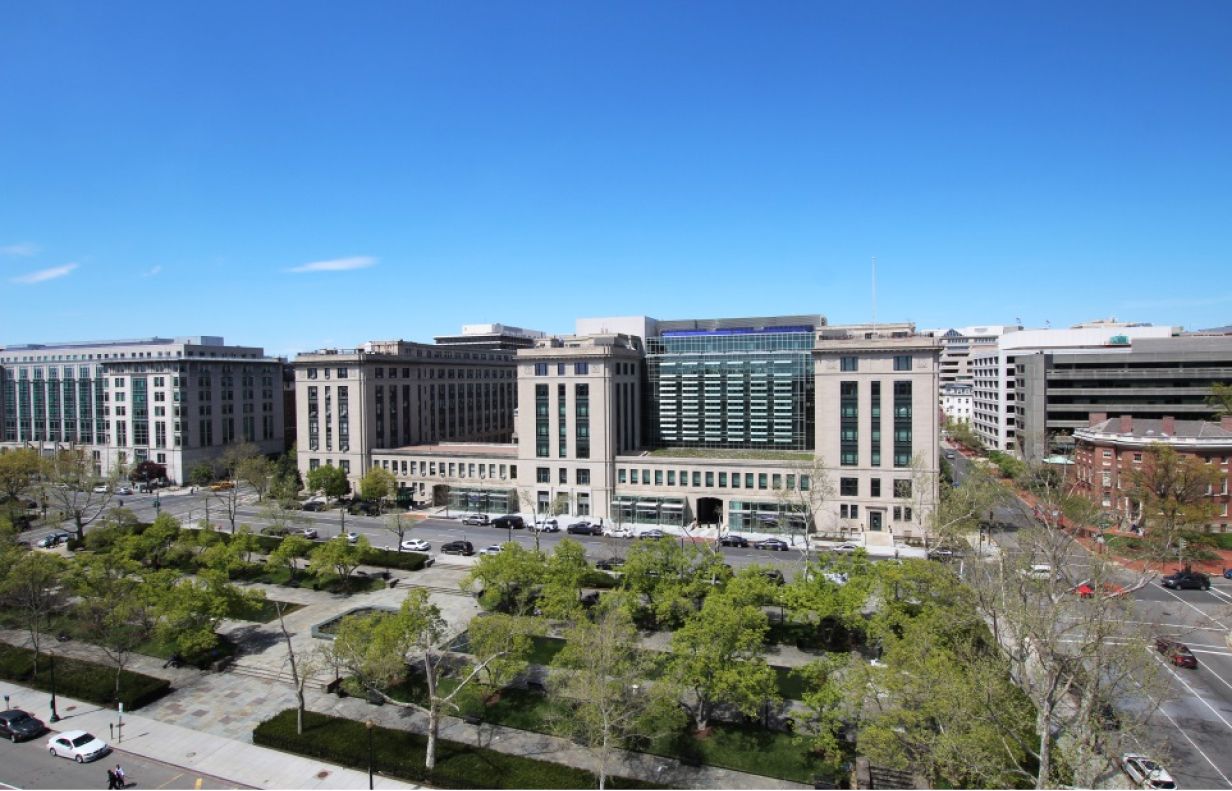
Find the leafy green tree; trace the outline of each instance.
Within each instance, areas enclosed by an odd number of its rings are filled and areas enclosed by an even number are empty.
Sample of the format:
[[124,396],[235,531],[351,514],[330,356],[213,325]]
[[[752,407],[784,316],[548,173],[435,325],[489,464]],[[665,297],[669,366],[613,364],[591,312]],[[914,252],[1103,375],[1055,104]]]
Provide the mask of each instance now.
[[119,699],[121,677],[133,654],[152,634],[157,617],[151,600],[142,589],[144,585],[140,565],[117,552],[87,553],[78,556],[70,575],[71,589],[76,597],[74,608],[75,619],[84,632],[87,639],[99,647],[115,667],[115,699]]
[[666,540],[638,541],[628,551],[624,570],[623,584],[633,595],[628,602],[635,612],[651,616],[659,625],[670,628],[680,624],[714,588],[714,581],[725,577],[727,570],[723,567],[722,556],[708,549],[692,545],[682,548],[677,542]]
[[1172,446],[1155,442],[1145,451],[1141,465],[1135,465],[1130,475],[1130,495],[1137,505],[1148,550],[1156,561],[1177,557],[1183,562],[1183,540],[1200,542],[1207,523],[1218,514],[1220,506],[1208,493],[1220,489],[1223,484],[1223,474],[1217,465],[1208,465],[1196,456],[1179,454]]
[[805,573],[795,577],[780,591],[780,599],[787,608],[791,621],[813,626],[822,643],[832,648],[837,648],[836,639],[844,632],[862,629],[864,624],[863,611],[875,586],[874,568],[863,549],[846,556],[820,556],[816,562],[810,564]]
[[542,554],[529,550],[514,542],[504,544],[500,553],[481,557],[461,583],[464,590],[470,588],[477,581],[483,584],[486,598],[490,601],[492,596],[487,591],[496,591],[493,607],[517,615],[529,615],[534,611],[546,573],[546,563]]
[[307,557],[316,544],[302,535],[292,534],[283,539],[269,556],[269,562],[287,567],[290,573],[290,578],[294,580],[299,570],[299,562]]
[[397,485],[395,477],[387,470],[381,467],[374,466],[365,473],[360,482],[359,489],[361,498],[366,501],[376,502],[379,509],[384,500],[396,493]]
[[164,640],[174,644],[179,653],[185,656],[200,655],[217,645],[216,627],[231,613],[254,608],[265,597],[262,591],[243,590],[228,582],[226,574],[208,569],[199,572],[195,578],[174,579],[164,576],[159,580],[163,586],[157,595],[159,621],[154,634]]
[[295,500],[303,487],[303,481],[298,469],[295,450],[291,449],[277,459],[274,463],[274,472],[269,492],[270,496],[277,500],[285,502]]
[[347,494],[350,490],[350,483],[345,473],[338,467],[331,465],[324,465],[309,471],[306,483],[309,490],[323,493],[330,500],[339,498]]
[[766,614],[757,606],[737,604],[721,592],[707,598],[700,612],[694,614],[673,634],[667,678],[686,693],[681,703],[688,711],[697,731],[705,731],[716,704],[725,702],[747,715],[754,715],[762,705],[779,701],[775,674],[766,663],[762,654],[768,623]]
[[276,471],[275,464],[266,456],[258,454],[237,461],[234,474],[235,478],[251,487],[258,494],[258,502],[263,501],[273,482],[273,477]]
[[543,582],[539,607],[546,617],[573,621],[582,614],[581,593],[585,580],[592,570],[585,553],[585,548],[578,542],[571,539],[565,539],[557,544],[552,555],[548,557],[543,573]]
[[638,634],[625,607],[605,603],[600,605],[593,622],[580,620],[567,633],[565,646],[552,661],[549,690],[567,712],[552,722],[553,730],[587,748],[593,757],[599,790],[604,789],[617,751],[629,747],[633,742],[655,738],[683,727],[683,713],[667,685],[645,684],[655,671],[650,654],[638,649]]
[[1208,405],[1214,407],[1219,415],[1228,415],[1232,414],[1232,383],[1212,383],[1211,388],[1211,394],[1207,400]]
[[353,573],[362,563],[364,557],[370,548],[370,544],[365,536],[360,536],[356,544],[351,544],[344,535],[340,535],[333,539],[319,544],[311,551],[309,568],[318,576],[328,573],[333,573],[343,581],[344,588],[349,591]]
[[155,570],[161,569],[168,564],[173,553],[172,549],[181,532],[179,521],[167,513],[160,513],[153,523],[141,533],[131,533],[116,541],[117,548],[127,557]]
[[[409,592],[398,613],[348,617],[343,619],[329,651],[334,664],[350,673],[366,689],[379,695],[392,704],[421,711],[429,716],[425,766],[431,772],[435,766],[440,719],[445,712],[456,710],[459,697],[482,676],[489,665],[498,662],[506,663],[501,675],[508,675],[518,663],[523,667],[532,647],[531,630],[525,619],[499,615],[485,615],[478,640],[472,635],[468,665],[454,673],[455,682],[451,689],[442,686],[442,680],[450,666],[447,646],[443,645],[449,634],[448,625],[425,589],[417,588]],[[405,679],[408,671],[408,658],[421,669],[427,685],[427,705],[391,697],[390,690]]]
[[62,584],[66,569],[65,561],[59,555],[41,552],[27,552],[16,558],[0,583],[0,601],[4,602],[6,608],[16,613],[29,636],[30,643],[35,655],[35,674],[45,629],[50,616],[64,606],[66,599],[64,588]]
[[217,472],[213,463],[209,461],[202,461],[195,465],[189,472],[189,482],[195,486],[200,487],[207,487],[215,481],[217,476]]
[[15,522],[22,511],[21,498],[35,487],[35,483],[42,466],[38,452],[29,448],[20,448],[0,453],[0,500],[4,500],[10,521]]

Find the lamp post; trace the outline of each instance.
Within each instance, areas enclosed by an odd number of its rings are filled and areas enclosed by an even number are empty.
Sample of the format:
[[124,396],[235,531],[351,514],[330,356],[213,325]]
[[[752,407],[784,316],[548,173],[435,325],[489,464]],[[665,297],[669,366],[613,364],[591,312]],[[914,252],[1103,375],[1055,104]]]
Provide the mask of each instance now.
[[48,720],[53,723],[57,722],[61,719],[58,714],[57,710],[56,691],[55,658],[54,652],[49,652],[51,677],[50,704],[51,713]]
[[374,784],[373,780],[374,768],[374,722],[369,718],[365,723],[368,736],[368,771],[369,791],[372,791]]

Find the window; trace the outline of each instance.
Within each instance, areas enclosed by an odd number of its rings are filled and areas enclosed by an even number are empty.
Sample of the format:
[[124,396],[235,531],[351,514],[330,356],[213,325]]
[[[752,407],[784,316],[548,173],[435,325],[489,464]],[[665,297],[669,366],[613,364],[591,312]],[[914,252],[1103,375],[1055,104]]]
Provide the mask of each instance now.
[[574,373],[577,375],[587,375],[589,371],[588,370],[588,362],[579,362],[574,364]]
[[546,467],[538,467],[536,470],[536,482],[541,483],[550,483],[550,469]]
[[701,476],[700,471],[692,471],[692,487],[701,487]]
[[663,471],[658,469],[654,470],[654,485],[659,486],[663,484]]
[[840,360],[840,370],[843,372],[854,372],[858,370],[858,357],[842,357]]
[[806,475],[800,475],[800,491],[808,491],[810,488],[810,476]]
[[786,488],[789,490],[794,490],[796,485],[795,480],[796,476],[793,474],[786,474]]
[[714,473],[711,471],[705,471],[705,486],[708,488],[714,488]]
[[840,479],[840,495],[845,496],[858,496],[858,479],[845,477]]
[[318,375],[317,368],[313,367],[309,367],[307,370],[307,379],[317,379]]
[[536,363],[534,366],[534,374],[537,376],[544,376],[548,375],[548,365],[545,363]]
[[568,484],[568,468],[563,467],[558,469],[558,482],[563,485]]
[[911,370],[911,355],[896,355],[893,359],[893,366],[895,371],[907,371]]
[[853,381],[842,381],[840,387],[840,466],[854,466],[858,464],[858,383]]
[[625,484],[627,481],[627,472],[625,468],[618,468],[618,484]]
[[752,489],[754,488],[754,473],[745,473],[744,477],[745,483],[744,482],[745,488]]
[[727,486],[728,474],[725,472],[719,472],[718,477],[718,484],[720,488],[726,488]]
[[870,497],[881,497],[881,478],[872,478],[870,481]]
[[583,468],[579,468],[576,472],[576,480],[578,485],[590,485],[590,473],[589,469]]
[[772,474],[771,488],[777,490],[782,489],[782,478],[781,474]]
[[912,383],[908,381],[894,381],[893,386],[894,412],[894,437],[893,450],[895,467],[907,467],[911,465],[912,447]]
[[840,504],[840,518],[848,518],[849,512],[847,504]]
[[631,478],[630,482],[633,484],[639,484],[639,470],[635,468],[630,471]]
[[893,485],[894,497],[903,499],[912,497],[912,481],[908,479],[895,479]]
[[767,488],[767,473],[758,473],[758,488],[763,490]]
[[740,473],[731,473],[731,488],[741,488],[741,477]]
[[673,470],[667,470],[667,485],[672,486],[676,485],[676,472]]

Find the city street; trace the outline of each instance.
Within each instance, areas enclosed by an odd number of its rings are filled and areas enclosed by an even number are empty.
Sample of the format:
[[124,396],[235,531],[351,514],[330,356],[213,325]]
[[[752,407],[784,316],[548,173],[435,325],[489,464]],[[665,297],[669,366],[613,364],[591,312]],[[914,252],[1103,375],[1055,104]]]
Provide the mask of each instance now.
[[[45,747],[50,734],[46,734],[38,738],[14,744],[6,741],[0,744],[0,785],[12,789],[66,789],[107,788],[106,770],[119,763],[124,768],[129,789],[225,789],[238,787],[211,777],[193,773],[163,763],[116,750],[93,762],[82,764],[63,758],[52,757]],[[105,741],[107,734],[101,734]]]

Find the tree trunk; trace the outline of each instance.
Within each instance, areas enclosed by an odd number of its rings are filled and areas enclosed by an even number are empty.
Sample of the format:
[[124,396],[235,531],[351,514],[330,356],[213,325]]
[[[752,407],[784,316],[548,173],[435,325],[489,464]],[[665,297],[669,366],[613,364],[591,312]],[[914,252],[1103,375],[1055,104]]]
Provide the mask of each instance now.
[[425,760],[425,766],[430,773],[434,770],[436,758],[436,752],[437,738],[439,726],[439,710],[436,702],[432,701],[429,710],[429,722]]
[[696,731],[700,732],[704,731],[708,724],[709,708],[707,699],[699,694],[695,717]]
[[1040,735],[1039,766],[1035,789],[1041,789],[1047,788],[1051,769],[1050,765],[1052,738],[1050,727],[1051,717],[1051,707],[1049,706],[1041,709],[1037,717],[1037,731]]

